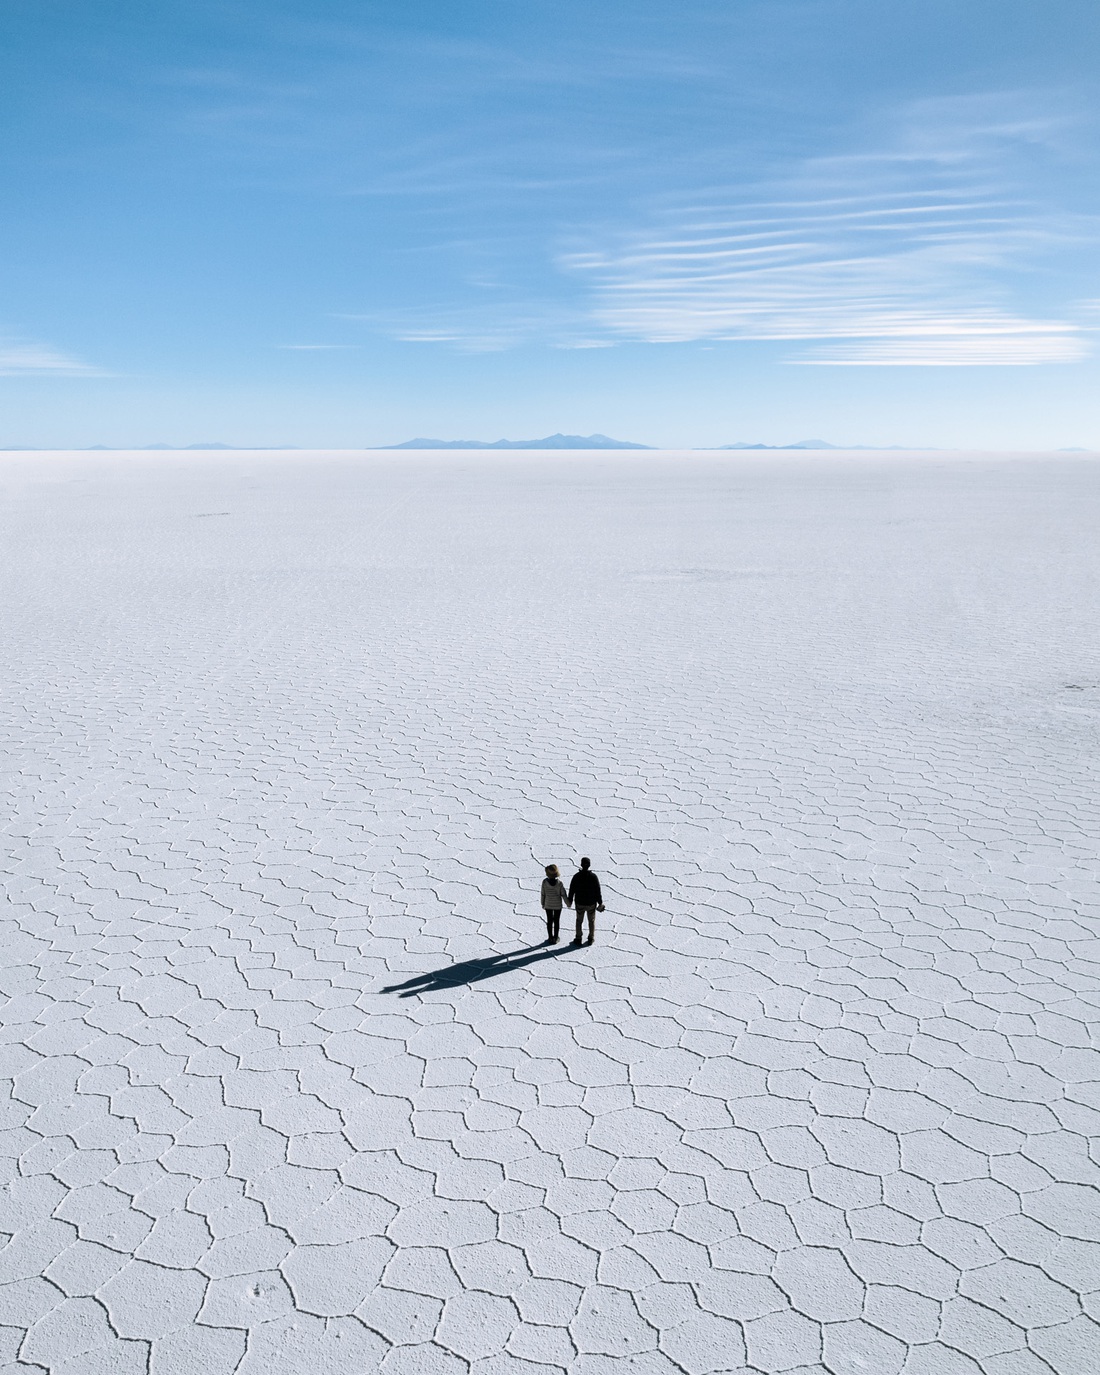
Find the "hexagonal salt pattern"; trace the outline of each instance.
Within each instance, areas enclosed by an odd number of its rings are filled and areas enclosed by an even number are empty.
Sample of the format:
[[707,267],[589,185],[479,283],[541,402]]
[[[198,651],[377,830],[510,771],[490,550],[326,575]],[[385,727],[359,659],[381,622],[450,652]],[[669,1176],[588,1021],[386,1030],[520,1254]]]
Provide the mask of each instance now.
[[[733,1371],[893,1375],[1085,1375],[1100,1368],[1096,879],[1100,468],[1084,458],[225,454],[3,458],[5,878],[0,1356],[5,1368],[82,1375],[355,1375],[710,1375]],[[541,945],[540,866],[591,854],[608,896],[593,947]]]

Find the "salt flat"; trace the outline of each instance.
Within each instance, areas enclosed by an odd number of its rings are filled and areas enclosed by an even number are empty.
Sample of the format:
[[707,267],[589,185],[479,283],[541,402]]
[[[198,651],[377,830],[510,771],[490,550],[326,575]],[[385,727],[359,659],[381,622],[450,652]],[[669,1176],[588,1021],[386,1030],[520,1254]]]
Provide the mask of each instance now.
[[[1085,456],[596,454],[83,454],[1,457],[4,801],[3,1144],[0,1365],[75,1375],[355,1375],[711,1375],[724,1371],[850,1375],[1085,1375],[1100,1368],[1100,1221],[1097,889],[1100,461]],[[584,854],[603,879],[608,906],[592,948],[541,947],[540,867]]]

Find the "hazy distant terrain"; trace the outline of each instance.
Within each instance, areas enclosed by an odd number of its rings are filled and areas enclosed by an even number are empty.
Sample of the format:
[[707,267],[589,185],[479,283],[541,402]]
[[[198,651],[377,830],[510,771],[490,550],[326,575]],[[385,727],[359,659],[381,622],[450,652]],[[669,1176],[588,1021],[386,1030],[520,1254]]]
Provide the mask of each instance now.
[[[0,1356],[6,1368],[85,1374],[663,1375],[798,1371],[837,1375],[1082,1375],[1100,1368],[1096,877],[1100,468],[1091,458],[842,454],[553,454],[41,454],[0,458],[5,808],[4,1149],[8,1186],[0,1205]],[[593,948],[543,947],[537,893],[545,862],[570,868],[583,852],[603,879],[607,904]]]
[[388,447],[394,449],[484,449],[515,450],[568,449],[589,450],[646,449],[652,446],[614,439],[602,434],[583,436],[557,433],[541,439],[533,440],[515,440],[501,439],[493,442],[473,440],[448,440],[417,438]]

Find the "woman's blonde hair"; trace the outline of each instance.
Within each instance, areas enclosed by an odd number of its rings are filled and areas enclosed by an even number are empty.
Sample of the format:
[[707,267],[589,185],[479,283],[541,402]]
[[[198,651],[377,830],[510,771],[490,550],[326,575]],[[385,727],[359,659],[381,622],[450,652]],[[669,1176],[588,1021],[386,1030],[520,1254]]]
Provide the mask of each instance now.
[[545,871],[549,878],[559,878],[559,870],[557,864],[550,864],[545,867]]

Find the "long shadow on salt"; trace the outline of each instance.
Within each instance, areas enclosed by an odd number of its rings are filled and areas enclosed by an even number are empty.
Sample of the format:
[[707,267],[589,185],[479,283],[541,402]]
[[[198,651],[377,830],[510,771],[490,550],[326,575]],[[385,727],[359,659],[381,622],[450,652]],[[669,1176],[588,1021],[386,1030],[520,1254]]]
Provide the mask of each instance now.
[[473,983],[557,957],[575,948],[568,944],[548,949],[540,944],[505,953],[471,959],[415,976],[401,983],[384,987],[380,992],[395,993],[402,997],[410,997],[429,992],[448,989],[458,985]]

